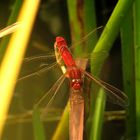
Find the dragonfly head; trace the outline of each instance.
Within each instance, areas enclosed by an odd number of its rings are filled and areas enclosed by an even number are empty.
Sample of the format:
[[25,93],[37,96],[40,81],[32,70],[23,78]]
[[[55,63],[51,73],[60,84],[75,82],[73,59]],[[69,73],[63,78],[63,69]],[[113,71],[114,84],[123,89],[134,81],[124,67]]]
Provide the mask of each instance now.
[[60,36],[58,36],[57,38],[56,36],[56,41],[54,46],[56,47],[56,45],[59,49],[61,46],[67,46],[67,44],[64,38]]

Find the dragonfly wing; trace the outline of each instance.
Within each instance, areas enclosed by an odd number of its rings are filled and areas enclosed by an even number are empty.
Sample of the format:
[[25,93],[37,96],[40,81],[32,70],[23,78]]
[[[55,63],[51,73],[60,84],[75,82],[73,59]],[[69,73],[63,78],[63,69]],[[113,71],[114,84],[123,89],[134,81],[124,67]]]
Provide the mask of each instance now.
[[92,40],[97,38],[98,33],[103,31],[103,26],[99,26],[101,27],[98,27],[94,29],[88,33],[83,36],[81,40],[77,41],[74,41],[77,43],[73,43],[73,45],[69,48],[72,49],[73,49],[79,45],[80,45],[84,44],[85,46],[85,42],[89,42],[91,38]]
[[53,63],[50,65],[45,67],[30,74],[28,74],[25,76],[20,77],[17,81],[18,82],[22,81],[23,80],[27,79],[34,76],[39,76],[41,74],[50,70],[54,67],[58,65],[56,62],[54,63]]
[[[39,101],[38,100],[36,104],[35,102],[35,106],[40,106],[43,102],[44,100],[46,102],[48,100],[50,101],[47,103],[47,106],[50,104],[56,94],[63,82],[65,78],[65,75],[61,75],[60,77],[50,89],[46,94],[45,92],[45,95],[40,98]],[[52,93],[52,97],[50,96]],[[48,99],[49,98],[50,98],[52,99]]]
[[24,57],[23,63],[27,63],[40,60],[45,60],[49,59],[50,60],[55,58],[55,54],[49,53],[51,54],[46,54],[34,56],[29,57],[25,58]]
[[28,57],[23,59],[23,63],[22,68],[24,70],[28,70],[30,71],[30,69],[35,71],[27,72],[30,74],[23,74],[26,76],[20,76],[20,79],[19,77],[18,82],[29,78],[35,76],[39,76],[39,75],[52,69],[59,64],[57,64],[55,59],[54,61],[55,58],[55,55],[52,53],[47,54],[49,53],[46,54],[43,54],[35,56]]
[[[15,91],[15,98],[18,98],[18,102],[19,100],[22,104],[22,108],[18,110],[22,110],[23,107],[25,111],[26,110],[31,110],[35,101],[37,101],[44,93],[50,89],[59,77],[60,76],[62,75],[61,69],[59,68],[57,63],[55,62],[51,64],[46,66],[47,65],[40,66],[40,61],[34,61],[33,64],[31,60],[30,63],[23,64],[19,77],[19,78],[17,81]],[[37,59],[41,57],[39,55],[39,57]],[[36,60],[35,58],[34,60]],[[41,61],[42,63],[42,60]]]
[[128,98],[125,94],[125,93],[113,86],[101,80],[96,78],[87,72],[83,70],[82,71],[85,75],[91,79],[96,83],[102,87],[106,92],[108,97],[111,101],[112,103],[117,104],[123,107],[124,108],[128,106]]
[[[39,109],[40,107],[42,111],[41,115],[43,118],[47,116],[45,115],[50,111],[52,111],[49,109],[55,108],[55,102],[57,105],[56,105],[57,107],[58,108],[57,104],[58,106],[59,102],[61,104],[62,102],[58,101],[60,100],[55,97],[58,97],[58,92],[63,83],[65,79],[65,75],[61,75],[60,77],[50,89],[50,90],[43,95],[35,104],[35,106],[39,107]],[[64,96],[65,96],[63,92],[62,92],[63,94],[62,96],[59,92],[59,96],[61,96],[62,101]]]

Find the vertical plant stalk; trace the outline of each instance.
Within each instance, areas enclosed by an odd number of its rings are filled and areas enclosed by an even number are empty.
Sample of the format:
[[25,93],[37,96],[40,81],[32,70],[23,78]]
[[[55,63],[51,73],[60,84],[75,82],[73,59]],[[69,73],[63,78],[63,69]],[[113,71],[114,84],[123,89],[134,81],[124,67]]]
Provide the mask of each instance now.
[[135,64],[134,51],[134,41],[133,18],[133,14],[132,10],[133,6],[132,4],[131,10],[128,13],[125,19],[124,20],[121,30],[121,34],[122,52],[122,59],[123,73],[124,89],[125,93],[127,93],[129,101],[129,107],[127,111],[126,128],[126,138],[124,139],[134,138],[136,135],[136,114],[135,89],[135,72],[134,68]]
[[[86,1],[78,0],[75,1],[67,0],[68,9],[70,25],[71,32],[72,42],[76,42],[80,40],[81,40],[81,38],[91,31],[96,28],[96,24],[94,4],[93,1],[89,0]],[[92,46],[94,46],[94,45],[93,41],[91,45],[90,46],[88,42],[85,48],[85,43],[79,46],[76,46],[74,49],[74,53],[75,55],[79,55],[83,53],[84,52],[84,53],[88,52],[92,50]],[[63,124],[67,125],[68,119],[68,117],[65,117],[63,116],[61,117],[66,119],[61,119],[61,120],[58,126],[59,129],[57,129],[54,135],[55,137],[55,139],[60,139],[61,133],[63,133],[63,127],[65,126],[61,125],[62,124]],[[67,105],[66,109],[65,107],[65,111],[64,115],[66,116],[70,113],[66,112],[70,109],[67,108],[70,106]],[[63,139],[67,139],[67,137],[63,137]],[[91,39],[93,39],[92,37]],[[64,126],[62,127],[60,126]],[[92,13],[94,14],[91,14]],[[84,51],[83,50],[84,48]]]
[[69,139],[72,140],[83,140],[83,133],[84,117],[84,98],[82,94],[83,94],[82,90],[77,92],[77,93],[71,90],[70,93],[71,91],[70,96],[70,111],[69,115],[70,113],[69,118]]
[[95,110],[94,112],[92,122],[93,120],[91,127],[90,140],[100,140],[101,138],[102,126],[103,122],[104,118],[103,120],[104,115],[105,105],[106,97],[103,89],[101,88],[98,93],[98,96],[96,100],[95,106]]
[[[108,54],[118,34],[122,23],[123,23],[123,19],[124,19],[128,11],[133,3],[133,0],[119,0],[116,6],[105,27],[95,47],[91,55],[91,58],[94,57],[94,54],[97,53],[103,52],[105,55]],[[91,68],[92,74],[96,75],[95,76],[99,75],[100,71],[101,68],[103,63],[106,58],[105,56],[103,59],[99,55],[96,57],[96,61],[91,59]],[[99,61],[100,63],[97,62]]]
[[[93,75],[98,76],[100,72],[102,66],[104,62],[107,57],[110,50],[113,44],[113,43],[117,36],[119,32],[121,25],[123,22],[123,20],[127,13],[133,3],[133,0],[119,0],[117,4],[104,29],[95,47],[92,52],[91,57],[92,58],[97,58],[95,59],[91,59],[91,71]],[[94,139],[92,140],[97,140],[99,135],[100,134],[96,135],[97,130],[98,131],[99,131],[99,127],[97,127],[98,125],[101,126],[100,122],[99,121],[97,126],[97,123],[95,126],[94,122],[96,122],[96,117],[97,119],[98,114],[95,109],[95,113],[94,110],[90,110],[93,111],[90,113],[96,115],[94,116],[91,125],[94,130],[94,131],[91,130],[90,132],[92,133],[93,131],[93,136],[95,135],[98,137],[90,137]],[[104,96],[101,96],[100,98],[101,98],[100,100],[104,101]],[[94,103],[91,107],[91,109],[95,107],[93,106],[97,106],[96,104],[94,105]],[[100,94],[97,95],[97,99],[98,99],[100,95]],[[100,112],[102,116],[103,113],[104,112]],[[104,106],[100,105],[101,108],[104,108],[102,107]],[[100,109],[98,110],[102,110],[102,111],[104,110]],[[101,132],[101,129],[100,130]]]
[[137,138],[135,139],[140,140],[140,8],[139,10],[140,6],[140,1],[138,0],[136,0],[135,3],[135,69],[136,77],[135,75],[136,91],[136,116],[137,132]]
[[39,109],[36,107],[34,107],[33,114],[33,123],[34,131],[35,135],[34,133],[35,140],[45,140],[45,133],[43,125],[42,121],[41,123],[40,113]]
[[35,0],[37,1],[35,2],[32,0],[25,0],[23,4],[18,20],[19,23],[20,21],[22,25],[21,26],[13,35],[10,41],[7,49],[2,62],[0,72],[0,90],[1,96],[0,100],[1,104],[0,109],[1,110],[0,117],[0,136],[1,138],[3,128],[6,118],[9,106],[12,98],[13,92],[18,74],[19,72],[22,61],[26,48],[31,31],[32,27],[37,11],[39,4],[39,0]]
[[[92,31],[97,28],[96,23],[96,17],[94,3],[92,0],[85,0],[87,1],[80,0],[70,1],[72,0],[67,0],[68,9],[70,25],[71,35],[73,45],[75,42],[79,42],[83,37],[87,35],[87,33],[91,32]],[[90,38],[87,38],[88,41],[85,40],[84,42],[79,45],[75,46],[74,48],[74,52],[73,52],[75,56],[80,55],[84,53],[87,53],[91,51],[95,45],[95,44],[97,41],[97,36],[94,36],[94,38],[88,37]]]
[[69,101],[67,105],[68,106],[66,106],[60,121],[54,134],[52,140],[59,140],[57,139],[63,140],[67,140],[68,139],[69,127],[69,122],[68,124],[69,116],[69,110],[70,106]]
[[[69,14],[71,34],[72,38],[72,42],[76,42],[78,39],[78,41],[88,33],[92,31],[97,27],[96,24],[96,19],[95,6],[94,1],[90,0],[83,1],[83,0],[72,1],[68,0],[68,4]],[[74,54],[78,56],[79,55],[80,57],[83,53],[84,56],[86,53],[90,53],[93,49],[97,41],[97,33],[96,31],[93,38],[93,35],[89,36],[85,41],[78,46],[75,46],[74,50]],[[88,124],[86,129],[90,127]],[[84,94],[86,94],[85,92]],[[92,96],[91,97],[92,99]]]
[[[85,102],[83,90],[83,86],[82,85],[81,90],[77,91],[75,91],[71,89],[70,94],[70,105],[69,126],[69,139],[72,140],[83,140],[83,136],[84,124],[84,118],[85,114],[84,116],[85,106]],[[77,66],[82,68],[84,70],[86,69],[87,59],[80,59],[80,58],[76,60],[76,62]]]

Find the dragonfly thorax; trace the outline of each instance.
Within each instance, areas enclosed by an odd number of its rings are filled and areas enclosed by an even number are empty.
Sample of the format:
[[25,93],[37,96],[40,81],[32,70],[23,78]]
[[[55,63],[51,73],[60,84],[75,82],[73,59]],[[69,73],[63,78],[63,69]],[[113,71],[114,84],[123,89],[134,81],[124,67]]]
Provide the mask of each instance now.
[[61,56],[65,64],[65,65],[69,67],[70,66],[71,67],[72,66],[76,66],[75,62],[69,50],[68,49],[67,43],[66,42],[64,38],[62,37],[56,37],[56,41],[54,45],[55,51],[57,53]]

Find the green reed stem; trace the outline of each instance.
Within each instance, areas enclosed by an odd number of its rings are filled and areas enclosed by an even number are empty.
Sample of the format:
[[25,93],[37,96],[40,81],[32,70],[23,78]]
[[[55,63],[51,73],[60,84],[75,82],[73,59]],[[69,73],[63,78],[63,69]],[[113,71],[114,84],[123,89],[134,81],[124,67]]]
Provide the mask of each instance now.
[[[95,47],[91,55],[91,58],[95,56],[93,55],[98,52],[100,53],[101,52],[106,52],[105,55],[109,52],[118,34],[121,26],[123,22],[123,20],[125,17],[130,8],[133,3],[133,0],[128,0],[130,1],[126,0],[119,0],[116,6],[105,27]],[[102,59],[99,54],[96,60],[92,61],[92,58],[91,61],[91,70],[93,74],[97,76],[99,73],[103,63],[106,58],[106,57]],[[100,63],[97,62],[100,61]],[[101,58],[101,62],[100,60]]]
[[136,91],[136,116],[137,132],[137,140],[140,140],[140,8],[139,10],[140,5],[140,1],[138,0],[136,0],[135,3],[135,69],[136,77],[135,75]]
[[40,112],[37,107],[34,107],[33,112],[33,119],[32,117],[33,121],[34,134],[35,140],[45,140],[45,133],[44,129],[43,124],[41,121],[40,114]]
[[101,138],[102,126],[104,118],[104,114],[105,104],[106,99],[105,99],[106,97],[103,89],[101,88],[98,93],[98,96],[95,103],[95,110],[93,116],[92,114],[93,119],[90,120],[92,120],[91,127],[90,140],[100,140]]
[[[119,0],[108,21],[97,43],[93,51],[92,50],[91,58],[97,58],[95,59],[91,59],[91,72],[96,76],[98,76],[100,72],[102,66],[104,62],[107,57],[110,50],[119,32],[121,26],[125,17],[133,2],[133,0],[128,0],[130,1],[124,0]],[[92,113],[90,114],[95,114],[93,115],[98,116],[98,112],[96,115],[96,109],[94,113],[94,110],[92,108],[97,105],[92,104],[91,109]],[[93,128],[97,130],[93,132],[97,132],[98,131],[98,127],[94,126],[96,127]],[[94,140],[98,139],[93,137],[92,136],[93,140]],[[104,98],[100,99],[103,101],[104,101]],[[99,93],[97,96],[97,100],[99,95]],[[91,121],[93,122],[97,121],[95,120]],[[95,135],[96,135],[96,133],[92,134]],[[96,118],[95,116],[94,120]],[[99,124],[98,124],[99,126],[101,125]],[[93,123],[92,125],[94,125]]]
[[123,72],[124,90],[127,95],[129,99],[129,106],[127,111],[126,128],[126,139],[132,138],[136,136],[136,122],[135,117],[136,119],[136,113],[135,90],[135,75],[134,64],[135,66],[134,57],[134,38],[133,21],[133,13],[132,9],[133,5],[132,5],[131,9],[128,13],[125,19],[124,20],[121,30],[121,34],[122,50],[122,60]]
[[59,139],[63,140],[67,140],[69,136],[68,134],[69,132],[69,126],[68,121],[69,123],[68,119],[69,121],[69,110],[70,106],[69,105],[69,101],[65,109],[60,121],[57,128],[56,127],[56,131],[54,135],[53,136],[52,140],[57,140]]

